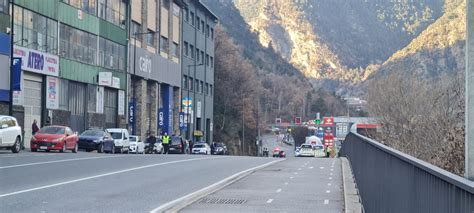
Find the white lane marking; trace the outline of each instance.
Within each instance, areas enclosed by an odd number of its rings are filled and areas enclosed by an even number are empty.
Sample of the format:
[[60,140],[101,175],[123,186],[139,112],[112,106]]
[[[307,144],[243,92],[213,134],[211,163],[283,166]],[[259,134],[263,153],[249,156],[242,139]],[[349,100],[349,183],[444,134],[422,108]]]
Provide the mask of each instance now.
[[331,177],[333,174],[334,173],[330,173]]
[[327,200],[324,200],[324,204],[326,205],[329,204],[329,200],[325,199]]
[[324,167],[320,167],[320,169],[324,169]]
[[334,171],[334,169],[330,169],[330,171]]
[[295,177],[290,177],[290,179],[293,179]]
[[326,190],[326,193],[330,193],[330,190]]
[[184,160],[172,161],[160,163],[149,165],[132,168],[103,174],[81,178],[63,182],[32,188],[29,189],[12,192],[0,195],[0,198],[24,193],[29,192],[55,187],[68,184],[79,182],[87,180],[94,179],[107,176],[138,170],[146,168],[171,164],[184,162],[201,160],[210,159],[216,159],[214,158],[195,158],[193,159],[188,159]]
[[125,157],[129,155],[115,155],[113,156],[104,156],[94,157],[80,158],[68,159],[52,161],[39,162],[23,164],[13,165],[0,167],[0,169],[14,168],[19,167],[31,166],[36,165],[48,164],[55,163],[66,162],[84,160],[97,159],[106,158]]
[[310,166],[312,167],[309,167],[309,169],[313,169],[315,167]]
[[295,175],[299,174],[297,173],[299,172],[294,172]]
[[268,199],[266,203],[270,204],[271,203],[273,202],[273,199]]
[[298,168],[298,170],[301,170],[301,168]]
[[329,183],[326,185],[330,186],[333,184]]
[[278,193],[279,193],[283,190],[280,188],[275,191]]
[[287,185],[290,183],[286,182],[283,184]]
[[[224,184],[236,178],[238,179],[243,174],[248,173],[252,171],[267,167],[267,166],[286,160],[284,159],[279,159],[281,160],[276,160],[248,169],[244,171],[239,172],[211,185],[210,185],[199,190],[191,193],[179,198],[164,204],[150,211],[150,213],[153,213],[164,212],[175,205],[181,203],[185,202],[191,198],[194,197],[201,195],[209,191],[213,192],[212,191],[212,190],[226,185]],[[214,159],[212,158],[206,158],[209,159]],[[219,157],[222,158],[224,157]]]
[[329,177],[330,180],[332,180],[332,177]]

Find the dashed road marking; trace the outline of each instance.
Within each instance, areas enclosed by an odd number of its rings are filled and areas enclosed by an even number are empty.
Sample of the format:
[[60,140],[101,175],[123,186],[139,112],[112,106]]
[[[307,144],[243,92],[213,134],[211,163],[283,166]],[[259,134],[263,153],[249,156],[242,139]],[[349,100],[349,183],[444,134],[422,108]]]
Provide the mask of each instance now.
[[333,174],[334,173],[330,173],[331,177]]
[[301,168],[298,168],[298,170],[301,170]]
[[279,193],[283,190],[280,188],[275,191],[278,193]]
[[286,182],[283,184],[287,185],[290,183]]
[[313,169],[315,167],[310,166],[312,167],[309,167],[309,169]]
[[266,203],[270,204],[271,203],[273,202],[273,199],[268,199]]
[[330,180],[332,180],[332,177],[329,177]]
[[330,186],[333,184],[329,183],[326,185]]
[[294,172],[295,175],[299,174],[297,173],[299,172]]
[[290,179],[293,179],[295,177],[290,177]]
[[324,200],[324,204],[326,205],[329,204],[329,200],[325,199],[327,200]]
[[330,169],[330,171],[334,171],[334,169]]
[[320,169],[324,169],[324,167],[320,167]]
[[330,190],[326,190],[326,193],[330,193]]

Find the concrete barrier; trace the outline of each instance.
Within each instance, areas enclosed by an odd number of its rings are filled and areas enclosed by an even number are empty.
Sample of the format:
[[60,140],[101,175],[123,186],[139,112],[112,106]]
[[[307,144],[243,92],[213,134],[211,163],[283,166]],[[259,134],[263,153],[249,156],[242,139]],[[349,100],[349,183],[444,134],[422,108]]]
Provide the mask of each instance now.
[[342,165],[343,182],[344,200],[344,208],[346,213],[359,213],[363,212],[363,208],[359,194],[350,165],[350,163],[347,158],[343,157],[341,157]]

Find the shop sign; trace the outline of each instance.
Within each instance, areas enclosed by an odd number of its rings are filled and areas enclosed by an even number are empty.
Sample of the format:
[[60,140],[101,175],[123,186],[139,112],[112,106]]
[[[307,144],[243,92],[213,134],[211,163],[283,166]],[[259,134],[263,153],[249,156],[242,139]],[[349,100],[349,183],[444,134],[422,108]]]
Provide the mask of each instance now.
[[197,118],[201,118],[201,103],[199,100],[197,103],[196,116]]
[[112,85],[112,72],[99,72],[98,79],[98,84],[102,86],[107,86],[111,87]]
[[112,77],[112,87],[115,88],[119,89],[120,87],[120,78],[116,77]]
[[118,93],[118,114],[120,115],[124,115],[125,113],[124,105],[125,99],[125,92],[123,90],[119,90]]
[[21,67],[23,71],[24,70],[41,74],[55,76],[59,76],[59,57],[51,54],[18,46],[14,46],[14,57],[17,57],[21,58],[22,63]]
[[96,113],[103,113],[104,111],[104,87],[100,87],[100,85],[97,90],[96,101]]
[[57,78],[48,76],[46,79],[46,103],[46,107],[49,109],[58,109],[59,107],[59,95],[58,91],[59,87],[59,79]]

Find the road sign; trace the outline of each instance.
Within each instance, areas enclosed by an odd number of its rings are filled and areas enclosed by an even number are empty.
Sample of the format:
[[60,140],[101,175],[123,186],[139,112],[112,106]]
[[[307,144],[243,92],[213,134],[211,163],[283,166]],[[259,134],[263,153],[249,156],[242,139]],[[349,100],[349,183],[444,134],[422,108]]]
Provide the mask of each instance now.
[[160,108],[158,114],[158,125],[160,128],[164,127],[164,109],[162,108]]
[[179,115],[179,128],[182,130],[186,130],[185,116],[184,112],[180,112]]
[[301,117],[296,117],[295,120],[295,124],[297,125],[301,125]]
[[128,121],[129,125],[131,128],[132,135],[133,134],[135,134],[135,102],[133,98],[131,101],[130,99],[129,106],[129,110],[128,108],[129,114]]

